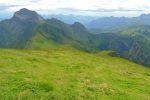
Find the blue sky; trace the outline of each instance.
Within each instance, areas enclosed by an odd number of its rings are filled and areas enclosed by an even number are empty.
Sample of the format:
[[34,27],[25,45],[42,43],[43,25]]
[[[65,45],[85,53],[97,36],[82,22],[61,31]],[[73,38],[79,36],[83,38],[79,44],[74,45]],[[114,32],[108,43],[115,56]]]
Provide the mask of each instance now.
[[27,8],[31,10],[35,10],[36,11],[42,15],[59,14],[70,14],[81,15],[100,16],[127,16],[131,17],[133,16],[137,16],[144,13],[150,13],[150,1],[148,0],[0,0],[0,15],[5,17],[10,16],[16,11],[22,8]]

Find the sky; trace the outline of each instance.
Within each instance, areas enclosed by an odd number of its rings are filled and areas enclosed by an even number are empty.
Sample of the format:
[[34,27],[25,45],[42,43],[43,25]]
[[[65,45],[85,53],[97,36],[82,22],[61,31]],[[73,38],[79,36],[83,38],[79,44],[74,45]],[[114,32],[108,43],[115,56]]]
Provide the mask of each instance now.
[[26,8],[31,10],[35,10],[36,11],[42,15],[61,14],[67,15],[69,14],[89,16],[126,16],[130,17],[137,16],[144,13],[150,13],[150,0],[0,0],[0,15],[1,17],[5,17],[12,16],[12,14],[22,8]]

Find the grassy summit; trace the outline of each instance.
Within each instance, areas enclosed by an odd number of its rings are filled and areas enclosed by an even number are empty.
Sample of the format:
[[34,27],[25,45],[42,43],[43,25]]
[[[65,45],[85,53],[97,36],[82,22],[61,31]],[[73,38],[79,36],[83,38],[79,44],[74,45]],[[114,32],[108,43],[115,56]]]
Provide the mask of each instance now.
[[73,49],[61,48],[56,49],[42,50],[41,51],[35,50],[17,50],[1,49],[0,52],[0,99],[3,100],[17,100],[15,99],[22,100],[150,100],[150,69],[118,57],[112,57],[108,55],[111,51],[105,51],[100,53],[94,54],[87,53]]

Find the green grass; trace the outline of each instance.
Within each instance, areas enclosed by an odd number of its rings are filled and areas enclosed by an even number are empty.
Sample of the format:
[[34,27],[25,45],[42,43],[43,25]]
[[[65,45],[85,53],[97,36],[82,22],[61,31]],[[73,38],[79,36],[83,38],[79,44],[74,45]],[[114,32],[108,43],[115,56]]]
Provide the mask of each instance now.
[[47,39],[39,33],[40,34],[36,34],[28,43],[26,47],[28,49],[41,49],[54,48],[60,47],[62,46],[49,39]]
[[107,55],[112,51],[105,51],[100,53],[94,54],[87,53],[72,49],[62,48],[56,48],[58,49],[40,50],[17,50],[1,49],[0,52],[0,100],[150,100],[150,69],[121,58],[117,57],[111,57]]

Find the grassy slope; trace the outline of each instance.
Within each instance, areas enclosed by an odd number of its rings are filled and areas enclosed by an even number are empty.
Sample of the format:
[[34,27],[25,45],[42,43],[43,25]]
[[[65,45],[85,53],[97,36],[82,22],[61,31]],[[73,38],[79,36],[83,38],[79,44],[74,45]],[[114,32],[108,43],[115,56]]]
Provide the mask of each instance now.
[[63,49],[52,49],[44,51],[22,50],[13,50],[1,49],[0,52],[0,100],[14,100],[18,99],[19,100],[96,100],[103,99],[107,100],[111,99],[118,100],[150,100],[150,69],[144,67],[140,65],[136,64],[124,59],[116,57],[111,57],[107,55],[110,52],[103,52],[96,54],[91,54],[71,49],[61,48]]
[[45,37],[40,33],[37,34],[31,38],[29,42],[27,44],[25,48],[28,49],[44,49],[57,48],[61,48],[59,47],[64,48],[64,47],[67,48],[76,48],[81,50],[94,52],[95,50],[96,49],[91,49],[90,45],[87,44],[89,43],[85,43],[77,41],[72,39],[64,38],[62,43],[57,43],[56,41],[49,39],[48,39]]
[[53,42],[52,40],[48,39],[47,39],[39,33],[33,37],[28,43],[26,47],[26,48],[30,49],[34,49],[32,48],[37,49],[41,49],[54,48],[60,47],[60,45]]

